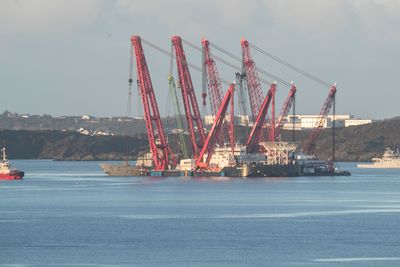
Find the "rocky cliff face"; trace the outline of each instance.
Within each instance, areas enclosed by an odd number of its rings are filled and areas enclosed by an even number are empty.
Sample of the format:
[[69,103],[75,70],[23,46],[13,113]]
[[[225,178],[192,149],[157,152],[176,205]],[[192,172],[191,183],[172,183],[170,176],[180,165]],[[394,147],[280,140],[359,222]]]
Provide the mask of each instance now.
[[[2,130],[0,133],[0,146],[7,146],[9,158],[40,159],[69,160],[113,160],[136,159],[139,153],[148,152],[148,145],[147,134],[139,137],[121,136],[88,136],[73,132],[47,131],[28,131]],[[374,157],[381,156],[386,146],[396,147],[400,147],[400,118],[381,121],[367,125],[336,129],[336,160],[341,161],[367,161]],[[316,152],[319,158],[324,159],[330,159],[332,155],[332,132],[330,128],[322,132],[318,142]],[[236,127],[236,139],[244,142],[249,131],[243,127]],[[300,149],[303,142],[308,137],[309,131],[296,132],[296,139],[299,144]],[[178,137],[171,134],[168,138],[174,152],[178,152]],[[292,133],[289,131],[283,132],[283,140],[292,140]]]
[[[400,147],[400,118],[395,118],[393,119],[387,120],[371,123],[373,124],[343,128],[336,128],[336,159],[342,161],[369,161],[374,157],[381,157],[387,145],[393,148]],[[331,157],[332,145],[332,137],[331,130],[325,130],[317,144],[317,154],[322,158],[327,159]]]
[[7,147],[7,153],[10,159],[43,159],[66,160],[114,160],[135,159],[140,151],[146,150],[148,146],[147,137],[110,136],[88,136],[73,132],[45,131],[24,131],[4,130],[0,132],[0,146]]

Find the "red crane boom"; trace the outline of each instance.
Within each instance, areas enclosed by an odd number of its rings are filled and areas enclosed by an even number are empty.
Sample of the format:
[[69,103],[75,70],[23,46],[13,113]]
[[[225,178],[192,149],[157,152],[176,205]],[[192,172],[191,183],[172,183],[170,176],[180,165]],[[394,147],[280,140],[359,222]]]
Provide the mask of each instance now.
[[[208,168],[208,165],[214,150],[216,141],[221,129],[222,124],[223,124],[226,112],[228,107],[234,96],[234,91],[235,85],[231,84],[218,110],[213,124],[211,129],[208,135],[204,145],[200,153],[198,158],[196,160],[196,168]],[[207,157],[205,161],[203,161],[203,158],[206,153]]]
[[316,123],[313,129],[305,143],[303,147],[303,150],[306,154],[311,155],[315,154],[315,152],[316,142],[323,128],[325,120],[326,120],[327,116],[329,113],[333,103],[336,93],[337,89],[336,88],[336,84],[334,84],[331,88],[327,97],[323,105]]
[[205,39],[202,39],[202,43],[204,54],[204,63],[206,71],[206,75],[208,88],[208,92],[210,97],[211,103],[211,107],[212,115],[215,115],[217,112],[223,99],[223,95],[221,83],[218,71],[209,46],[209,41]]
[[251,150],[255,150],[254,149],[259,139],[267,113],[269,106],[271,102],[275,96],[276,88],[276,84],[272,84],[265,98],[260,110],[259,111],[258,115],[251,132],[246,143],[247,147]]
[[247,40],[241,39],[242,55],[242,60],[247,83],[249,97],[250,107],[252,115],[253,123],[255,121],[262,105],[262,90],[258,74],[256,70],[256,66],[251,54],[249,44]]
[[[207,85],[210,98],[212,115],[215,116],[222,102],[223,98],[223,92],[220,78],[215,61],[211,52],[210,45],[209,41],[206,39],[202,39],[202,43],[204,55],[204,64],[206,71]],[[233,118],[234,114],[231,111],[231,119],[229,123],[224,123],[225,126],[229,135],[229,139],[232,147],[235,145],[231,141],[234,140],[233,125]],[[222,141],[222,136],[219,136],[219,141]],[[227,124],[231,124],[228,128]]]
[[297,90],[296,86],[292,83],[292,85],[288,95],[282,107],[282,109],[280,113],[276,128],[275,129],[275,140],[280,139],[282,130],[287,118],[287,116],[293,104],[295,98],[296,90]]
[[[164,170],[168,169],[168,165],[176,166],[177,162],[171,151],[166,139],[156,100],[150,75],[141,42],[141,38],[138,36],[131,36],[131,43],[132,47],[135,51],[135,53],[137,68],[137,77],[143,106],[144,116],[150,147],[155,167],[155,170]],[[154,128],[153,122],[155,126]]]
[[[185,54],[183,49],[181,37],[177,36],[172,36],[172,43],[175,48],[176,59],[179,78],[186,118],[190,135],[193,152],[195,159],[199,154],[201,149],[204,145],[205,139],[205,135],[196,97]],[[193,122],[195,122],[197,128],[196,130]]]

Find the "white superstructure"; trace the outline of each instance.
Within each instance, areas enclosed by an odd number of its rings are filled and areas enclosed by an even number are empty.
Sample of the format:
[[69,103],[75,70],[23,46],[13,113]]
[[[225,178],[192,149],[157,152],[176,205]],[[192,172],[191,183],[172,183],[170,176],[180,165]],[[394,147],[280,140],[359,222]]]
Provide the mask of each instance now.
[[152,154],[153,153],[149,152],[141,156],[139,156],[136,162],[136,166],[145,167],[151,168],[154,167],[153,159]]
[[[210,159],[209,166],[216,169],[223,168],[229,166],[234,166],[238,164],[254,163],[261,162],[265,162],[266,158],[264,154],[260,153],[255,153],[251,154],[247,153],[245,145],[236,145],[232,154],[232,148],[229,146],[217,146],[215,149],[213,154]],[[206,159],[207,155],[206,153],[203,158]]]
[[371,164],[358,164],[357,167],[360,168],[400,168],[400,154],[398,150],[397,151],[393,151],[390,147],[387,147],[382,157],[383,158],[374,158],[372,159],[373,163]]

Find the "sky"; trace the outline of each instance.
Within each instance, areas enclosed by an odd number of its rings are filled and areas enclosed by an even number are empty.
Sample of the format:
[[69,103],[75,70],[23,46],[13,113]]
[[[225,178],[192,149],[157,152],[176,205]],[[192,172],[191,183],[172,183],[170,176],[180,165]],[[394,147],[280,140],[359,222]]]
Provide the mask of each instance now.
[[[181,0],[119,0],[115,1],[99,0],[1,0],[0,8],[0,112],[7,110],[19,113],[63,115],[125,116],[127,112],[130,35],[137,35],[165,49],[170,50],[172,36],[177,35],[199,46],[203,37],[237,55],[241,56],[240,41],[243,37],[253,44],[330,83],[337,83],[336,114],[350,114],[362,118],[380,119],[398,116],[398,100],[400,96],[397,81],[399,74],[400,48],[400,1],[396,0],[218,0],[187,1]],[[257,66],[280,77],[286,81],[294,81],[298,89],[295,112],[305,114],[318,114],[329,89],[280,65],[254,50],[253,57]],[[169,71],[169,57],[144,44],[144,49],[161,115],[169,115],[172,111],[168,96],[167,75]],[[201,66],[201,56],[198,51],[184,45],[188,62]],[[233,81],[235,71],[217,62],[218,69],[222,79]],[[133,87],[132,115],[142,114],[137,88]],[[191,73],[199,103],[201,91],[201,73],[193,69]],[[279,110],[289,90],[278,82],[277,105]],[[264,96],[269,87],[262,84]],[[214,55],[224,56],[213,50]]]

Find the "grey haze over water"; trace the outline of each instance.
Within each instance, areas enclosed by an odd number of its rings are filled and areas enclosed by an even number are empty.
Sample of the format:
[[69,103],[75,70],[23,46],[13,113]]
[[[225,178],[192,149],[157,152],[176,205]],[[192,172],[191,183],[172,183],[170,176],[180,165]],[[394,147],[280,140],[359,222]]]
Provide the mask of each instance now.
[[[126,115],[128,66],[129,62],[129,38],[131,34],[136,34],[168,50],[171,36],[176,34],[199,45],[202,36],[240,56],[240,40],[243,36],[251,42],[331,83],[338,82],[337,112],[370,118],[385,118],[399,115],[397,105],[399,94],[397,87],[400,35],[400,2],[395,0],[328,0],[274,1],[270,0],[248,1],[224,1],[220,0],[186,1],[181,0],[165,1],[146,1],[124,0],[115,1],[19,0],[2,0],[0,4],[0,93],[0,112],[6,109],[20,113],[63,115],[89,114],[99,116]],[[289,81],[295,81],[299,90],[296,107],[299,113],[318,113],[329,90],[293,72],[254,52],[254,57],[258,66]],[[145,45],[145,49],[161,113],[169,114],[167,76],[169,69],[169,58]],[[187,60],[200,66],[200,53],[186,46]],[[233,71],[219,64],[220,75],[227,80],[234,80]],[[289,89],[278,83],[278,101],[279,108]],[[191,70],[198,97],[201,90],[200,73]],[[141,115],[137,92],[135,87],[133,115]]]

